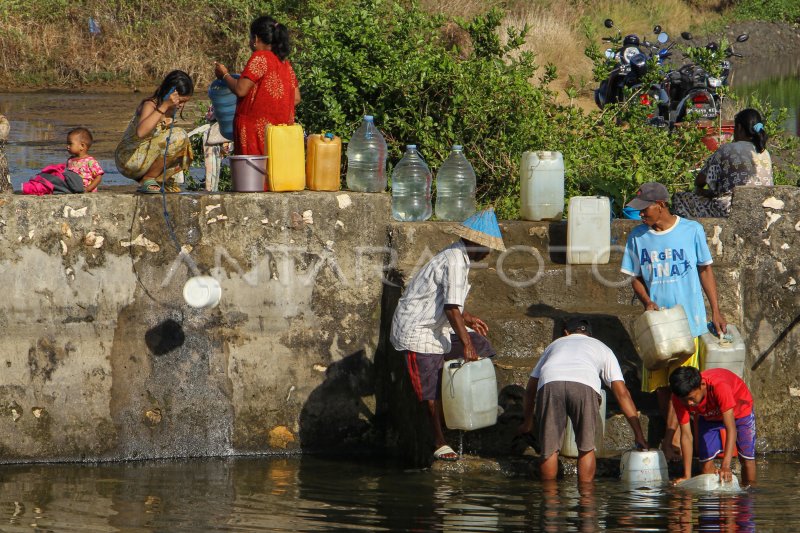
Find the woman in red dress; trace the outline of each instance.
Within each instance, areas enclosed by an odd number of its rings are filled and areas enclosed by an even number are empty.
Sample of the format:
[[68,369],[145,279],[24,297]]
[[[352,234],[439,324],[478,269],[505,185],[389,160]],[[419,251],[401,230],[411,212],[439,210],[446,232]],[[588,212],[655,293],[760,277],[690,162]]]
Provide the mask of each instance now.
[[300,101],[300,92],[296,77],[290,62],[286,59],[290,48],[287,28],[269,16],[261,16],[253,21],[250,26],[250,47],[253,52],[239,78],[235,78],[229,74],[227,67],[220,63],[215,63],[215,74],[218,79],[223,79],[231,90],[238,98],[234,121],[234,154],[239,155],[265,155],[265,136],[267,124],[293,124],[295,117],[295,107]]

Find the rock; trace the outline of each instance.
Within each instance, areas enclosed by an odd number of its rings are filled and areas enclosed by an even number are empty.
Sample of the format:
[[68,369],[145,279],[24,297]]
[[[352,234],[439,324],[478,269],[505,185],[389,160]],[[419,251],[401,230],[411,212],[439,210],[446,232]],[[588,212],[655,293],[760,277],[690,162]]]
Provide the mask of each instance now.
[[269,431],[268,438],[268,447],[285,449],[290,445],[288,444],[295,442],[294,434],[285,426],[277,426]]

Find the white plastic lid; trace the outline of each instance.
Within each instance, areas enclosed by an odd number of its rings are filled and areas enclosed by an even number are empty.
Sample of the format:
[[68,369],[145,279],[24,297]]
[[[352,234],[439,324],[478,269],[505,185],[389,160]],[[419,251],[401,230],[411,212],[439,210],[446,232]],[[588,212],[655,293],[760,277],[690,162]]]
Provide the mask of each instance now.
[[373,116],[371,115],[364,115],[364,120],[367,121],[373,121]]
[[452,148],[452,150],[456,151],[460,151],[463,150],[463,146],[461,145],[453,145]]
[[214,307],[219,303],[221,295],[221,287],[219,283],[215,278],[208,276],[196,276],[189,279],[185,284],[183,290],[183,295],[184,299],[189,306],[196,308],[209,308]]
[[414,149],[415,149],[418,147],[414,144],[409,144],[406,146],[407,150]]

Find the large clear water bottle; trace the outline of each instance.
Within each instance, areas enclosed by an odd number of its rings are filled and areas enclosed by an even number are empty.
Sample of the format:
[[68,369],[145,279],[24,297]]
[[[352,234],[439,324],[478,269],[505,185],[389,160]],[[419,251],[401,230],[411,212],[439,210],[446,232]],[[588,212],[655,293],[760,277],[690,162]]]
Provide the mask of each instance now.
[[440,167],[437,177],[436,215],[440,220],[463,221],[476,211],[475,193],[476,189],[476,177],[473,167],[464,155],[462,145],[454,145],[450,154]]
[[405,154],[394,168],[392,174],[392,210],[394,219],[400,221],[420,221],[427,220],[432,215],[431,192],[432,175],[428,166],[417,150],[416,145],[407,145]]
[[387,145],[383,136],[374,124],[373,116],[366,114],[361,125],[353,134],[348,144],[347,151],[348,166],[346,176],[346,182],[349,190],[360,192],[383,192],[386,188],[387,182],[386,169]]

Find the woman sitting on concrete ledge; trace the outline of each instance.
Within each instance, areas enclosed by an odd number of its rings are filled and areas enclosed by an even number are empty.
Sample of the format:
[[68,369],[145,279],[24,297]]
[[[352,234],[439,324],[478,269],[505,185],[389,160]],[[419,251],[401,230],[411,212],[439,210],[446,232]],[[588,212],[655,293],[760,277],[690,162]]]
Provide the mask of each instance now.
[[747,108],[736,114],[733,142],[721,145],[708,159],[697,175],[695,181],[695,191],[675,193],[673,197],[673,213],[688,218],[715,217],[726,217],[730,215],[732,191],[735,187],[741,185],[754,185],[773,186],[771,157],[766,149],[767,135],[764,129],[763,120],[758,110]]
[[115,153],[116,165],[122,175],[140,183],[139,192],[146,193],[159,193],[162,180],[167,192],[180,192],[180,187],[175,177],[188,170],[192,157],[190,142],[186,131],[181,128],[175,128],[172,124],[176,116],[193,94],[193,83],[188,74],[179,70],[174,70],[168,74],[154,94],[141,102],[129,124]]

